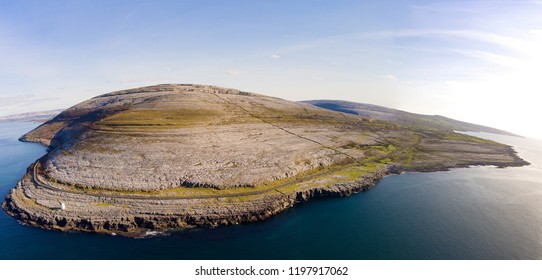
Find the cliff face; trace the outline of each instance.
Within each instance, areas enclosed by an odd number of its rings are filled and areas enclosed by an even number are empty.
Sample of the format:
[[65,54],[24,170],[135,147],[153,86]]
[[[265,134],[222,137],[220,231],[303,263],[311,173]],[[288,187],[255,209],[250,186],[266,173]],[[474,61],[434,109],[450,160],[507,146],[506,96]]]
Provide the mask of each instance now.
[[[294,192],[269,191],[258,195],[236,197],[232,196],[216,197],[185,198],[143,196],[135,197],[116,195],[102,196],[60,191],[37,186],[30,176],[25,177],[21,182],[21,187],[15,189],[5,198],[4,207],[10,215],[31,225],[50,229],[101,232],[105,233],[114,232],[129,236],[137,236],[143,233],[147,229],[158,229],[201,226],[217,226],[262,221],[296,204],[314,197],[345,196],[367,190],[375,184],[386,175],[390,173],[390,169],[385,168],[359,178],[355,181],[327,186],[315,186],[299,189]],[[66,204],[66,208],[61,210],[59,200]]]
[[160,228],[230,224],[262,220],[313,196],[341,196],[368,189],[385,175],[402,171],[428,171],[473,165],[517,166],[525,164],[509,146],[447,131],[406,128],[396,124],[328,110],[309,105],[231,89],[200,85],[160,85],[115,92],[99,96],[69,108],[50,121],[23,136],[22,140],[42,143],[49,146],[49,153],[29,168],[27,173],[10,193],[3,205],[9,214],[25,222],[43,227],[70,230],[131,232],[144,228]]

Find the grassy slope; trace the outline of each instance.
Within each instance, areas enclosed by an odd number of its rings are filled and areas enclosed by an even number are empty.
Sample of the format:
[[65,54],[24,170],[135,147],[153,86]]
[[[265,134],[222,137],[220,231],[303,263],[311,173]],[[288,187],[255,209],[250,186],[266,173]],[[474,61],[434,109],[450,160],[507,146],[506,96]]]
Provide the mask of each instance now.
[[[458,122],[440,117],[422,116],[394,110],[378,108],[372,109],[387,116],[377,120],[355,118],[324,110],[293,106],[285,110],[267,107],[257,102],[251,104],[231,104],[225,103],[226,109],[206,109],[205,104],[200,104],[201,108],[179,108],[175,107],[155,109],[151,108],[122,110],[94,123],[93,128],[119,132],[134,130],[148,132],[157,129],[161,130],[176,129],[198,126],[227,125],[232,123],[255,122],[265,122],[278,127],[317,125],[342,126],[346,130],[358,131],[362,136],[368,131],[381,135],[378,145],[362,145],[353,142],[337,148],[343,151],[361,151],[365,157],[353,159],[325,167],[318,168],[279,180],[251,187],[241,187],[233,189],[220,190],[209,188],[196,188],[180,187],[162,191],[140,192],[131,193],[159,196],[193,196],[231,194],[245,194],[275,189],[285,192],[291,192],[316,185],[325,186],[354,181],[389,164],[396,164],[407,168],[416,166],[421,159],[428,158],[438,153],[425,150],[421,142],[428,139],[453,144],[472,144],[494,146],[502,145],[491,141],[455,133],[450,131],[468,127]],[[335,110],[349,113],[356,112],[356,104],[341,102],[336,104]],[[70,187],[84,192],[108,194],[126,194],[126,192],[107,191],[78,187]],[[396,114],[402,127],[399,127],[388,120],[390,114]],[[439,154],[440,162],[458,160],[455,158],[445,158]],[[324,103],[310,102],[321,106]]]

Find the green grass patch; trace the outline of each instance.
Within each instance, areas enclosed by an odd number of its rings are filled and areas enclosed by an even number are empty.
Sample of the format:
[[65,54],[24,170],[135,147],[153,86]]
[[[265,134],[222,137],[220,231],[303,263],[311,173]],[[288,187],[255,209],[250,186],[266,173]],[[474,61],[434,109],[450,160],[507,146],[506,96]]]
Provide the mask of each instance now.
[[114,206],[113,204],[109,203],[97,203],[93,205],[96,205],[94,206],[109,207]]
[[457,133],[447,133],[449,134],[444,134],[442,138],[447,140],[462,141],[479,143],[488,144],[500,144],[491,140],[485,139],[480,138],[468,135]]
[[127,110],[113,115],[95,124],[95,127],[102,128],[127,128],[150,129],[173,128],[191,127],[219,119],[225,114],[220,111],[192,109],[183,109],[169,110]]

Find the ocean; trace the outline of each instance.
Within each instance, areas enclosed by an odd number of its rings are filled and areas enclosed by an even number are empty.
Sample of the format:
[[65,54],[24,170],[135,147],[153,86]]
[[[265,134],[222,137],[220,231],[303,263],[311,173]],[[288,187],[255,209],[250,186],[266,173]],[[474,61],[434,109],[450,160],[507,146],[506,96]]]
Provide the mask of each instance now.
[[[24,226],[0,210],[0,259],[302,259],[542,259],[542,142],[538,140],[474,132],[474,135],[513,145],[522,157],[533,164],[528,166],[511,168],[479,167],[432,173],[412,173],[388,176],[369,191],[343,198],[328,198],[314,199],[290,209],[263,222],[215,228],[202,228],[172,231],[165,235],[149,232],[149,237],[137,239],[90,233],[68,233]],[[24,173],[29,164],[45,153],[45,148],[36,144],[18,142],[17,138],[38,125],[30,122],[0,122],[0,195],[3,199]]]

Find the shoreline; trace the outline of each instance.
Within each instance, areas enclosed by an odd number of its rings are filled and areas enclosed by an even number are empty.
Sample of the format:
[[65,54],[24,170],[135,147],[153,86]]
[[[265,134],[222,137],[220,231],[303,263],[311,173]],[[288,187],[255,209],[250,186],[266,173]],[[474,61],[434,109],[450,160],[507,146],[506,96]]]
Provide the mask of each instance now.
[[[169,204],[168,211],[157,210],[149,212],[148,206],[141,209],[142,198],[113,197],[94,195],[92,200],[84,193],[71,193],[64,197],[70,197],[75,202],[65,203],[85,206],[81,201],[86,201],[86,211],[65,211],[51,207],[47,209],[37,198],[32,203],[32,196],[41,191],[55,192],[51,190],[45,190],[36,186],[32,182],[32,172],[34,164],[27,169],[27,173],[10,192],[1,206],[7,214],[25,224],[50,230],[56,230],[68,232],[88,232],[122,236],[131,238],[152,237],[147,235],[148,231],[166,232],[173,229],[204,227],[214,228],[220,226],[263,221],[288,209],[315,198],[324,197],[344,197],[369,190],[387,176],[406,173],[437,172],[474,167],[493,166],[499,168],[524,166],[530,164],[517,156],[514,149],[510,148],[516,158],[515,162],[507,164],[497,164],[489,162],[480,162],[463,166],[459,164],[452,166],[436,166],[412,169],[394,165],[387,165],[383,168],[363,176],[352,182],[345,182],[326,187],[322,186],[316,186],[286,194],[276,190],[257,195],[244,195],[252,199],[245,201],[227,202],[228,197],[195,198],[191,199],[168,197]],[[100,203],[121,205],[130,210],[118,212],[109,216],[102,211],[92,210],[92,205],[99,205],[99,201],[108,201]],[[165,200],[150,196],[143,199],[153,205],[162,205],[167,204]],[[173,208],[179,210],[188,208],[193,211],[170,212]]]
[[406,125],[341,113],[307,104],[216,86],[185,84],[165,84],[113,92],[98,96],[71,107],[47,122],[20,137],[21,141],[37,143],[47,146],[47,153],[28,168],[26,173],[6,197],[2,206],[12,217],[37,227],[67,231],[83,231],[120,234],[129,236],[138,235],[147,230],[204,226],[212,227],[261,221],[314,197],[347,196],[370,189],[387,175],[405,172],[431,172],[485,165],[503,167],[527,165],[511,146],[450,131],[433,122],[427,127],[414,120]]
[[[114,227],[107,226],[108,220],[94,220],[90,217],[69,220],[61,219],[62,211],[51,209],[48,216],[45,209],[38,211],[31,207],[25,207],[24,198],[20,197],[21,193],[25,187],[32,187],[24,183],[19,185],[8,194],[1,207],[11,216],[25,224],[46,229],[65,231],[74,231],[91,232],[107,234],[115,234],[128,237],[142,237],[149,230],[160,231],[177,228],[213,227],[260,221],[264,220],[298,204],[317,197],[342,197],[365,191],[377,184],[381,179],[390,174],[389,169],[385,169],[366,176],[359,181],[339,184],[329,187],[316,187],[286,195],[278,192],[271,194],[262,195],[241,204],[237,204],[237,209],[242,208],[238,213],[227,215],[216,215],[216,210],[226,205],[218,204],[207,209],[212,213],[206,217],[201,213],[193,213],[185,215],[162,215],[158,214],[152,215],[137,215],[133,213],[126,213],[124,217],[115,217],[116,221],[120,219],[120,223],[115,223]],[[194,199],[204,204],[210,200]],[[138,199],[132,199],[135,205]]]

